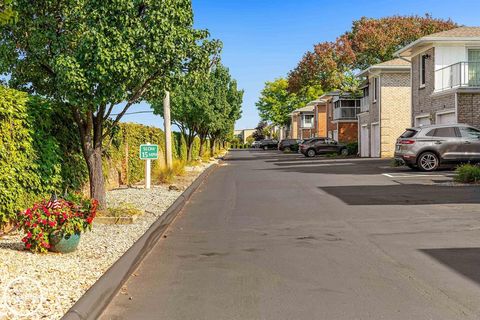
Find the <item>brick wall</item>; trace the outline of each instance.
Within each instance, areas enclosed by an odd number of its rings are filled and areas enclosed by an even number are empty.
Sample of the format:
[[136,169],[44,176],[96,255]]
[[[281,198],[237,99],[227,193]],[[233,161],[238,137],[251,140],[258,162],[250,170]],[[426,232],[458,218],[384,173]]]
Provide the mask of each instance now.
[[423,53],[416,56],[412,57],[412,72],[413,76],[412,81],[412,100],[413,106],[412,111],[412,124],[414,124],[415,117],[422,114],[430,114],[432,123],[433,125],[435,122],[435,112],[447,110],[455,108],[455,94],[451,92],[444,94],[437,93],[432,95],[434,91],[435,61],[435,52],[434,48],[431,48],[425,52],[423,52],[431,56],[426,61],[426,66],[425,87],[420,88],[420,60]]
[[458,103],[457,107],[458,117],[458,123],[466,123],[475,127],[480,128],[480,93],[458,93]]
[[394,156],[395,146],[397,138],[411,125],[412,114],[411,109],[411,100],[410,77],[410,73],[386,73],[381,75],[381,126],[380,131],[381,139],[381,146],[380,150],[382,158]]

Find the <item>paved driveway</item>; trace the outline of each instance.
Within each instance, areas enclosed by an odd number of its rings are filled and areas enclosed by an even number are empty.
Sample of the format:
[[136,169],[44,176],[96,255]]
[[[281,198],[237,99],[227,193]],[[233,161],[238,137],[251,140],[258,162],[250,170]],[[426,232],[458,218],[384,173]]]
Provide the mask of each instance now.
[[274,320],[289,319],[400,319],[478,319],[480,315],[480,192],[477,186],[452,186],[450,170],[425,175],[402,168],[393,168],[384,160],[305,158],[296,154],[286,155],[271,151],[235,151],[230,153],[225,164],[212,174],[195,195],[168,232],[168,237],[160,241],[128,282],[123,293],[119,293],[104,314],[102,319],[270,319]]

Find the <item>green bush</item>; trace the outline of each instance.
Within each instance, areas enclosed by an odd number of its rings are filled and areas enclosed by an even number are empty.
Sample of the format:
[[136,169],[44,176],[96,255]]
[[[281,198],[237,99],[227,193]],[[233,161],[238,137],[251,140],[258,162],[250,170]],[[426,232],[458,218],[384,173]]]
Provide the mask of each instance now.
[[17,213],[21,210],[32,205],[35,201],[47,196],[54,192],[60,193],[67,188],[76,189],[83,185],[86,180],[86,166],[77,143],[77,129],[73,121],[68,115],[53,107],[44,100],[28,96],[26,93],[0,86],[0,228],[6,223],[16,218]]
[[[81,151],[77,128],[72,116],[65,112],[65,108],[58,108],[43,99],[30,96],[26,93],[0,86],[0,230],[4,224],[16,219],[18,213],[42,198],[49,198],[52,193],[62,194],[66,191],[72,192],[84,189],[88,181],[88,171]],[[164,132],[160,129],[133,123],[120,123],[112,135],[111,141],[105,141],[105,149],[103,166],[107,187],[121,184],[134,184],[144,179],[145,163],[139,159],[139,144],[150,143],[159,145],[159,160],[152,163],[152,169],[159,171],[165,164],[164,153]],[[180,133],[174,132],[172,136],[174,162],[186,163],[187,151],[186,143]],[[199,158],[200,140],[196,137],[193,148],[193,159]]]
[[358,153],[358,143],[356,142],[351,142],[353,143],[348,143],[346,146],[349,155],[357,155]]
[[466,164],[456,167],[454,180],[458,182],[467,183],[476,183],[480,182],[480,166],[476,165]]

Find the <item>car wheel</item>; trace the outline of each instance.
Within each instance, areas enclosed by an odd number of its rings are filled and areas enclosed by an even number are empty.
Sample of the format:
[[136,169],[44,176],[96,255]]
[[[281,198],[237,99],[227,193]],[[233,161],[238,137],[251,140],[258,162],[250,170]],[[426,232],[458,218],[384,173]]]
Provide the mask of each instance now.
[[418,168],[422,171],[434,171],[438,169],[440,163],[439,158],[435,153],[431,152],[424,152],[418,157],[417,164]]
[[342,156],[348,156],[348,149],[344,148],[345,149],[342,149],[340,153],[341,153]]
[[315,157],[316,153],[314,149],[309,149],[307,152],[307,157]]
[[291,152],[291,151],[290,147],[285,147],[284,150],[284,152],[288,152],[286,153],[290,152]]
[[264,146],[263,148],[266,152],[268,150],[268,146]]

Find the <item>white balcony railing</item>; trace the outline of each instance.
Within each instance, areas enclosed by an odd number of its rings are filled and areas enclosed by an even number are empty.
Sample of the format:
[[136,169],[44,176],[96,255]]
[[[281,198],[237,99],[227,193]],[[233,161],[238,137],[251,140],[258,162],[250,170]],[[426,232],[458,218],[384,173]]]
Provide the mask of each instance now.
[[360,112],[365,112],[369,111],[370,103],[370,97],[368,96],[364,97],[362,97],[360,101]]
[[358,107],[339,107],[334,109],[334,120],[357,120],[357,116],[360,112],[360,108]]
[[472,88],[480,88],[480,62],[460,62],[455,64],[439,69],[435,71],[435,91],[441,91],[450,89],[455,88],[463,87]]

